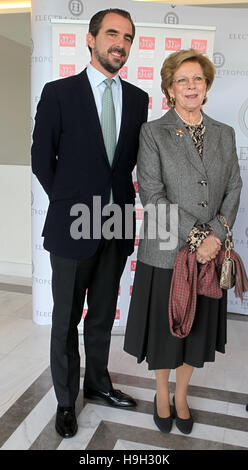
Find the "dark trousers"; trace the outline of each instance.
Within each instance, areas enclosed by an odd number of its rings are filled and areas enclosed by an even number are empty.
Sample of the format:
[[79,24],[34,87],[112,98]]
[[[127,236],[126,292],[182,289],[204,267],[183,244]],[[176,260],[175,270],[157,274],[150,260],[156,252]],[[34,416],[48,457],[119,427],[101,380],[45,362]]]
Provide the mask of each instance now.
[[120,280],[127,258],[120,249],[119,243],[116,239],[108,240],[102,239],[94,256],[83,260],[76,260],[59,257],[52,254],[50,255],[52,270],[52,288],[54,304],[52,318],[51,345],[51,368],[56,397],[60,406],[74,406],[79,390],[80,372],[80,357],[78,347],[78,325],[81,320],[86,291],[87,295],[88,311],[84,321],[85,371],[84,388],[108,392],[112,387],[107,367],[108,361],[112,327],[115,317],[117,299]]

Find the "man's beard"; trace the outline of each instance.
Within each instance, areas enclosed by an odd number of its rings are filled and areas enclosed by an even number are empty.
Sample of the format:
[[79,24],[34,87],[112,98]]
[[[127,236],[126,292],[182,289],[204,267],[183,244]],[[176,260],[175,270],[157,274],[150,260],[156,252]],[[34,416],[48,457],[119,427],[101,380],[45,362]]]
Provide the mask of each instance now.
[[[126,54],[124,50],[124,49],[115,48],[111,48],[105,53],[100,54],[95,46],[94,52],[96,57],[96,58],[103,68],[110,73],[114,73],[120,70],[125,63],[126,61]],[[115,51],[121,54],[122,58],[120,62],[119,61],[115,64],[109,61],[107,54],[108,54]]]

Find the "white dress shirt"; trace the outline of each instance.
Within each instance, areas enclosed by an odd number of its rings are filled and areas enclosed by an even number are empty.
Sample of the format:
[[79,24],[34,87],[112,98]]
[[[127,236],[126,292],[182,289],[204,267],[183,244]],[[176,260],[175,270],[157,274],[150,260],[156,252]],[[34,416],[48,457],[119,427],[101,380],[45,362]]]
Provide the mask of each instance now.
[[[104,74],[99,71],[89,63],[87,69],[87,74],[93,93],[99,117],[99,120],[101,120],[102,103],[102,99],[104,91],[106,86],[103,82],[107,78]],[[118,140],[120,131],[122,111],[122,87],[120,79],[118,73],[113,78],[114,81],[112,85],[112,92],[116,118],[116,143]]]

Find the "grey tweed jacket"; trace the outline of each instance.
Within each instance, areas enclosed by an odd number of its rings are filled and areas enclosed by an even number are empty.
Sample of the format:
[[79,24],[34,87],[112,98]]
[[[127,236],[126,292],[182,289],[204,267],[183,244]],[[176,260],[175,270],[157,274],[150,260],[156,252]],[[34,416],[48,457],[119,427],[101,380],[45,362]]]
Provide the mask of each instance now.
[[[160,119],[143,124],[140,135],[140,144],[137,165],[137,177],[141,202],[145,209],[144,221],[141,232],[137,258],[144,263],[161,268],[173,268],[178,251],[186,245],[186,240],[194,225],[209,224],[215,235],[224,241],[226,233],[224,228],[218,217],[219,212],[225,216],[230,227],[234,224],[239,204],[242,183],[236,150],[234,129],[229,126],[213,119],[203,113],[203,121],[206,127],[204,136],[203,155],[201,159],[188,132],[184,127],[181,120],[172,108]],[[167,231],[171,233],[168,239],[169,243],[164,242],[166,237],[159,228],[162,224],[167,225]],[[168,208],[171,204],[177,205],[178,223],[176,213],[170,218]],[[155,238],[154,232],[149,229],[149,222],[151,228],[154,222],[157,228]],[[156,212],[150,211],[153,215],[148,216],[149,212],[146,207],[156,207]]]

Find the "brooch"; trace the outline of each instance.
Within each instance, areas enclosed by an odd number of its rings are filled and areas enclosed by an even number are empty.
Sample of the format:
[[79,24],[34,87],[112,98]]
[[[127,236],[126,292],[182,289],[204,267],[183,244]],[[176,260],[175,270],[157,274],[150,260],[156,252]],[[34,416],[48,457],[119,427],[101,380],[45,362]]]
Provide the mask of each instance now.
[[176,135],[182,137],[184,134],[184,130],[181,128],[176,128]]

